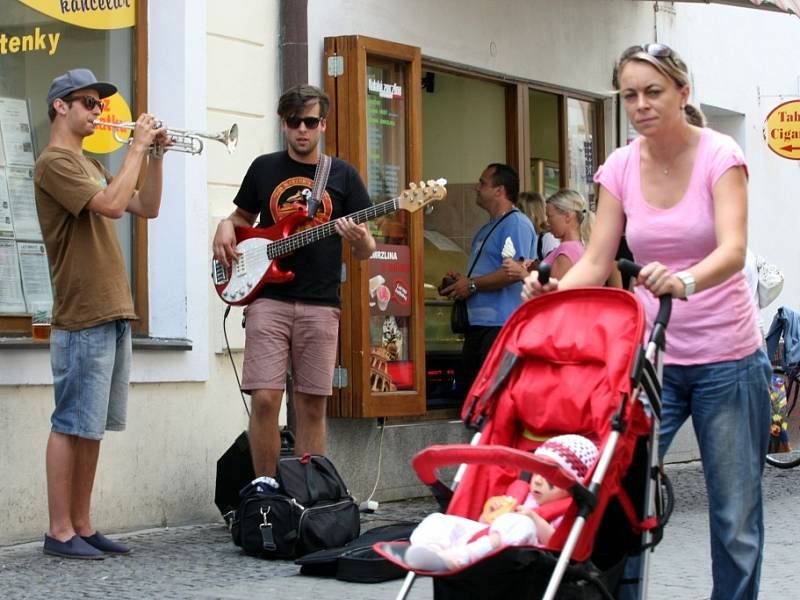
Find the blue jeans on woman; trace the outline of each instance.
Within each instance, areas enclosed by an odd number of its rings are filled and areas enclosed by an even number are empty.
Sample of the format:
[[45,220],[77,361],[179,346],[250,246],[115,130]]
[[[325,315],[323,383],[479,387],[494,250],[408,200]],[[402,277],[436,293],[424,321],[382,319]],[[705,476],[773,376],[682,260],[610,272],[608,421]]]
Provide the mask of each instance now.
[[751,355],[738,360],[691,366],[665,365],[662,386],[662,412],[659,451],[662,459],[679,428],[690,415],[700,451],[708,498],[710,527],[713,586],[711,600],[757,600],[764,535],[761,480],[769,436],[770,416],[769,386],[771,367],[765,352],[760,349]]

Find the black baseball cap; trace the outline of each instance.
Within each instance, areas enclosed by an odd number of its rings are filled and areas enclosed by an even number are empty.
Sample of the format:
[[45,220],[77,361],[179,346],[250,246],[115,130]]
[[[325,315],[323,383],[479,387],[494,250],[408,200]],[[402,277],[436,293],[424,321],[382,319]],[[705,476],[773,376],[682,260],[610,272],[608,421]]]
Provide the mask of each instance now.
[[97,91],[101,99],[112,95],[117,92],[117,87],[110,83],[97,81],[96,77],[91,70],[84,68],[77,68],[68,71],[52,80],[47,97],[47,107],[51,107],[55,99],[68,97],[72,92],[83,89],[93,89]]

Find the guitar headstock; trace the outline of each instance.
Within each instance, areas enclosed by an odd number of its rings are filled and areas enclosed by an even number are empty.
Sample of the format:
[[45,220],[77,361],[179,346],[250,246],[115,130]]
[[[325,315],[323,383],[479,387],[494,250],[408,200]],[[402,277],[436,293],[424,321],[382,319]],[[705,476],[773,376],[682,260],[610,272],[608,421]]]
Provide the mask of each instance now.
[[412,212],[425,207],[431,203],[444,199],[447,194],[445,179],[441,178],[436,180],[430,180],[426,182],[410,183],[409,188],[403,191],[398,198],[399,208]]

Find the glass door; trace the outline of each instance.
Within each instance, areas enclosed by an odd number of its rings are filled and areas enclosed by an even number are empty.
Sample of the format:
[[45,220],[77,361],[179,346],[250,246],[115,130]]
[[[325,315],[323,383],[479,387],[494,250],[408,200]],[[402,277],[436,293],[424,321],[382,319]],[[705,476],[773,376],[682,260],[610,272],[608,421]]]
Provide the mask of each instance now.
[[330,415],[357,417],[412,415],[425,413],[424,370],[424,321],[422,299],[422,211],[392,210],[393,199],[410,197],[409,183],[420,179],[420,133],[419,110],[420,52],[418,48],[357,36],[326,38],[326,91],[331,97],[333,107],[326,134],[326,151],[354,164],[364,179],[378,216],[369,225],[378,247],[369,261],[350,260],[348,248],[343,249],[346,277],[342,287],[343,305],[340,340],[340,364],[348,380],[330,402]]

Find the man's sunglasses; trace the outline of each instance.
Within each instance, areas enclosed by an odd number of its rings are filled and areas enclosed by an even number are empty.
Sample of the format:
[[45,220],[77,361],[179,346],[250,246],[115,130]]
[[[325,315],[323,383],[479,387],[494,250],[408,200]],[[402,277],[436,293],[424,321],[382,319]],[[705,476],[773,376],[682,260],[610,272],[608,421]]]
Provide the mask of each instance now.
[[63,101],[69,103],[76,101],[81,101],[87,110],[91,111],[99,107],[101,112],[102,112],[106,104],[101,100],[89,95],[82,95],[84,96],[79,96],[64,98]]
[[301,123],[305,125],[307,129],[313,130],[317,128],[322,120],[320,117],[304,117],[290,116],[283,120],[290,129],[296,129],[300,127]]

